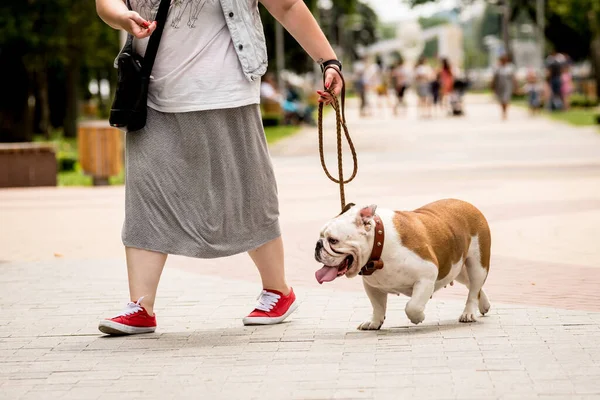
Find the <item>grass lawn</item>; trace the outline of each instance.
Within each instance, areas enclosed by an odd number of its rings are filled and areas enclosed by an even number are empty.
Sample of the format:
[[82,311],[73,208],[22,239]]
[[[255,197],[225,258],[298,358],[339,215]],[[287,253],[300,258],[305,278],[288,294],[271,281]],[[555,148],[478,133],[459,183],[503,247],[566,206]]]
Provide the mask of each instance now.
[[[60,163],[69,162],[73,162],[73,170],[69,171],[62,171],[58,172],[57,181],[58,186],[92,186],[93,181],[92,177],[84,174],[78,162],[76,162],[78,155],[77,142],[75,138],[64,138],[58,133],[53,133],[49,140],[41,136],[35,137],[33,141],[40,142],[49,142],[56,145],[57,159]],[[291,135],[299,131],[302,128],[298,126],[274,126],[270,127],[265,127],[265,133],[268,144],[272,144],[279,140]],[[120,185],[124,184],[124,171],[117,176],[111,177],[109,181],[111,185]]]
[[272,144],[279,140],[291,135],[299,131],[302,127],[298,126],[281,125],[279,126],[265,127],[265,132],[267,143]]
[[493,93],[491,89],[487,88],[481,88],[479,89],[468,89],[466,93],[469,94],[483,94],[492,95]]
[[554,113],[544,112],[549,115],[550,115],[552,119],[563,121],[578,126],[588,126],[597,125],[596,121],[596,117],[597,113],[593,108],[575,108],[560,112],[552,112]]
[[[92,186],[93,180],[91,176],[85,175],[77,163],[75,171],[65,171],[59,172],[57,178],[58,186]],[[108,178],[111,185],[120,185],[124,184],[124,170],[119,175]]]
[[[555,120],[565,122],[575,126],[597,126],[600,128],[596,121],[596,115],[598,115],[597,109],[593,108],[572,108],[565,111],[559,111],[551,112],[545,109],[541,111],[541,115],[547,116]],[[526,101],[521,99],[514,100],[512,104],[525,108],[528,108]]]

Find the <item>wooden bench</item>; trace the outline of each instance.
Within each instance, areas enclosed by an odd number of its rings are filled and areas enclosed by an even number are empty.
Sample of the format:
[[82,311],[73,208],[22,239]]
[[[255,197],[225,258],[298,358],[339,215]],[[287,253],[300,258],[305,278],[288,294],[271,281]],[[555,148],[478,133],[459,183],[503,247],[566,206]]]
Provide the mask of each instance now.
[[2,143],[0,146],[0,187],[4,188],[11,187],[26,187],[49,186],[56,186],[57,182],[57,163],[54,145],[43,143]]

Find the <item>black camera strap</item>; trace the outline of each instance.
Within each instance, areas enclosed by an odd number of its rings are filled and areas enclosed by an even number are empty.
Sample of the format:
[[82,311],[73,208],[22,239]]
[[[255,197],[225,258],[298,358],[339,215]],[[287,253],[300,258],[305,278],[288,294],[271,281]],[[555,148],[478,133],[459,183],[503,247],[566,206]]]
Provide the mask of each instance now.
[[[150,37],[148,43],[144,57],[141,73],[143,77],[149,77],[153,67],[158,50],[161,38],[166,22],[169,11],[171,0],[161,0],[155,19],[157,23],[157,27]],[[130,0],[127,0],[127,7],[131,10]]]

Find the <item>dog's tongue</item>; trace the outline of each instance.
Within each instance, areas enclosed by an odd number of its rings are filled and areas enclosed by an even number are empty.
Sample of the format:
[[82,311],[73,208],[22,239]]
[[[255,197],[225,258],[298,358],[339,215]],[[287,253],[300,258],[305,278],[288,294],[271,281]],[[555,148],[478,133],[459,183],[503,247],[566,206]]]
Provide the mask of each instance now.
[[337,276],[338,272],[338,268],[336,267],[325,266],[315,272],[315,276],[318,282],[321,284],[324,282],[328,282],[333,280],[338,277]]

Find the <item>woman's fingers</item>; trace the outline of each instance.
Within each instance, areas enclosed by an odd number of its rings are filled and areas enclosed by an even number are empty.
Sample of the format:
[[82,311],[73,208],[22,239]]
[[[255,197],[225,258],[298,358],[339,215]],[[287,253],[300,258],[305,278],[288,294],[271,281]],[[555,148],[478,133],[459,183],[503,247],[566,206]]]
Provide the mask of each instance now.
[[326,72],[325,76],[324,87],[327,89],[329,89],[332,83],[333,83],[334,77],[332,73],[331,74],[331,69],[328,69]]
[[337,96],[338,95],[341,93],[343,87],[343,83],[339,77],[336,79],[334,79],[334,80],[331,87],[332,92]]
[[131,11],[130,11],[129,15],[129,19],[131,20],[141,27],[145,28],[149,28],[150,22],[141,17],[137,12]]
[[131,32],[136,38],[141,39],[150,36],[154,30],[155,30],[157,25],[156,21],[155,21],[151,23],[146,27],[142,27],[133,21],[131,21]]
[[339,71],[335,68],[328,68],[325,73],[325,83],[324,81],[325,88],[330,90],[336,96],[340,94],[343,86],[343,82]]
[[150,22],[141,17],[138,13],[133,11],[129,11],[126,16],[127,20],[127,31],[135,37],[141,39],[150,36],[155,29],[156,29],[157,23],[156,21]]
[[326,91],[317,90],[317,94],[318,93],[320,97],[319,96],[318,102],[323,103],[326,105],[331,104],[332,100],[332,97],[330,93]]

